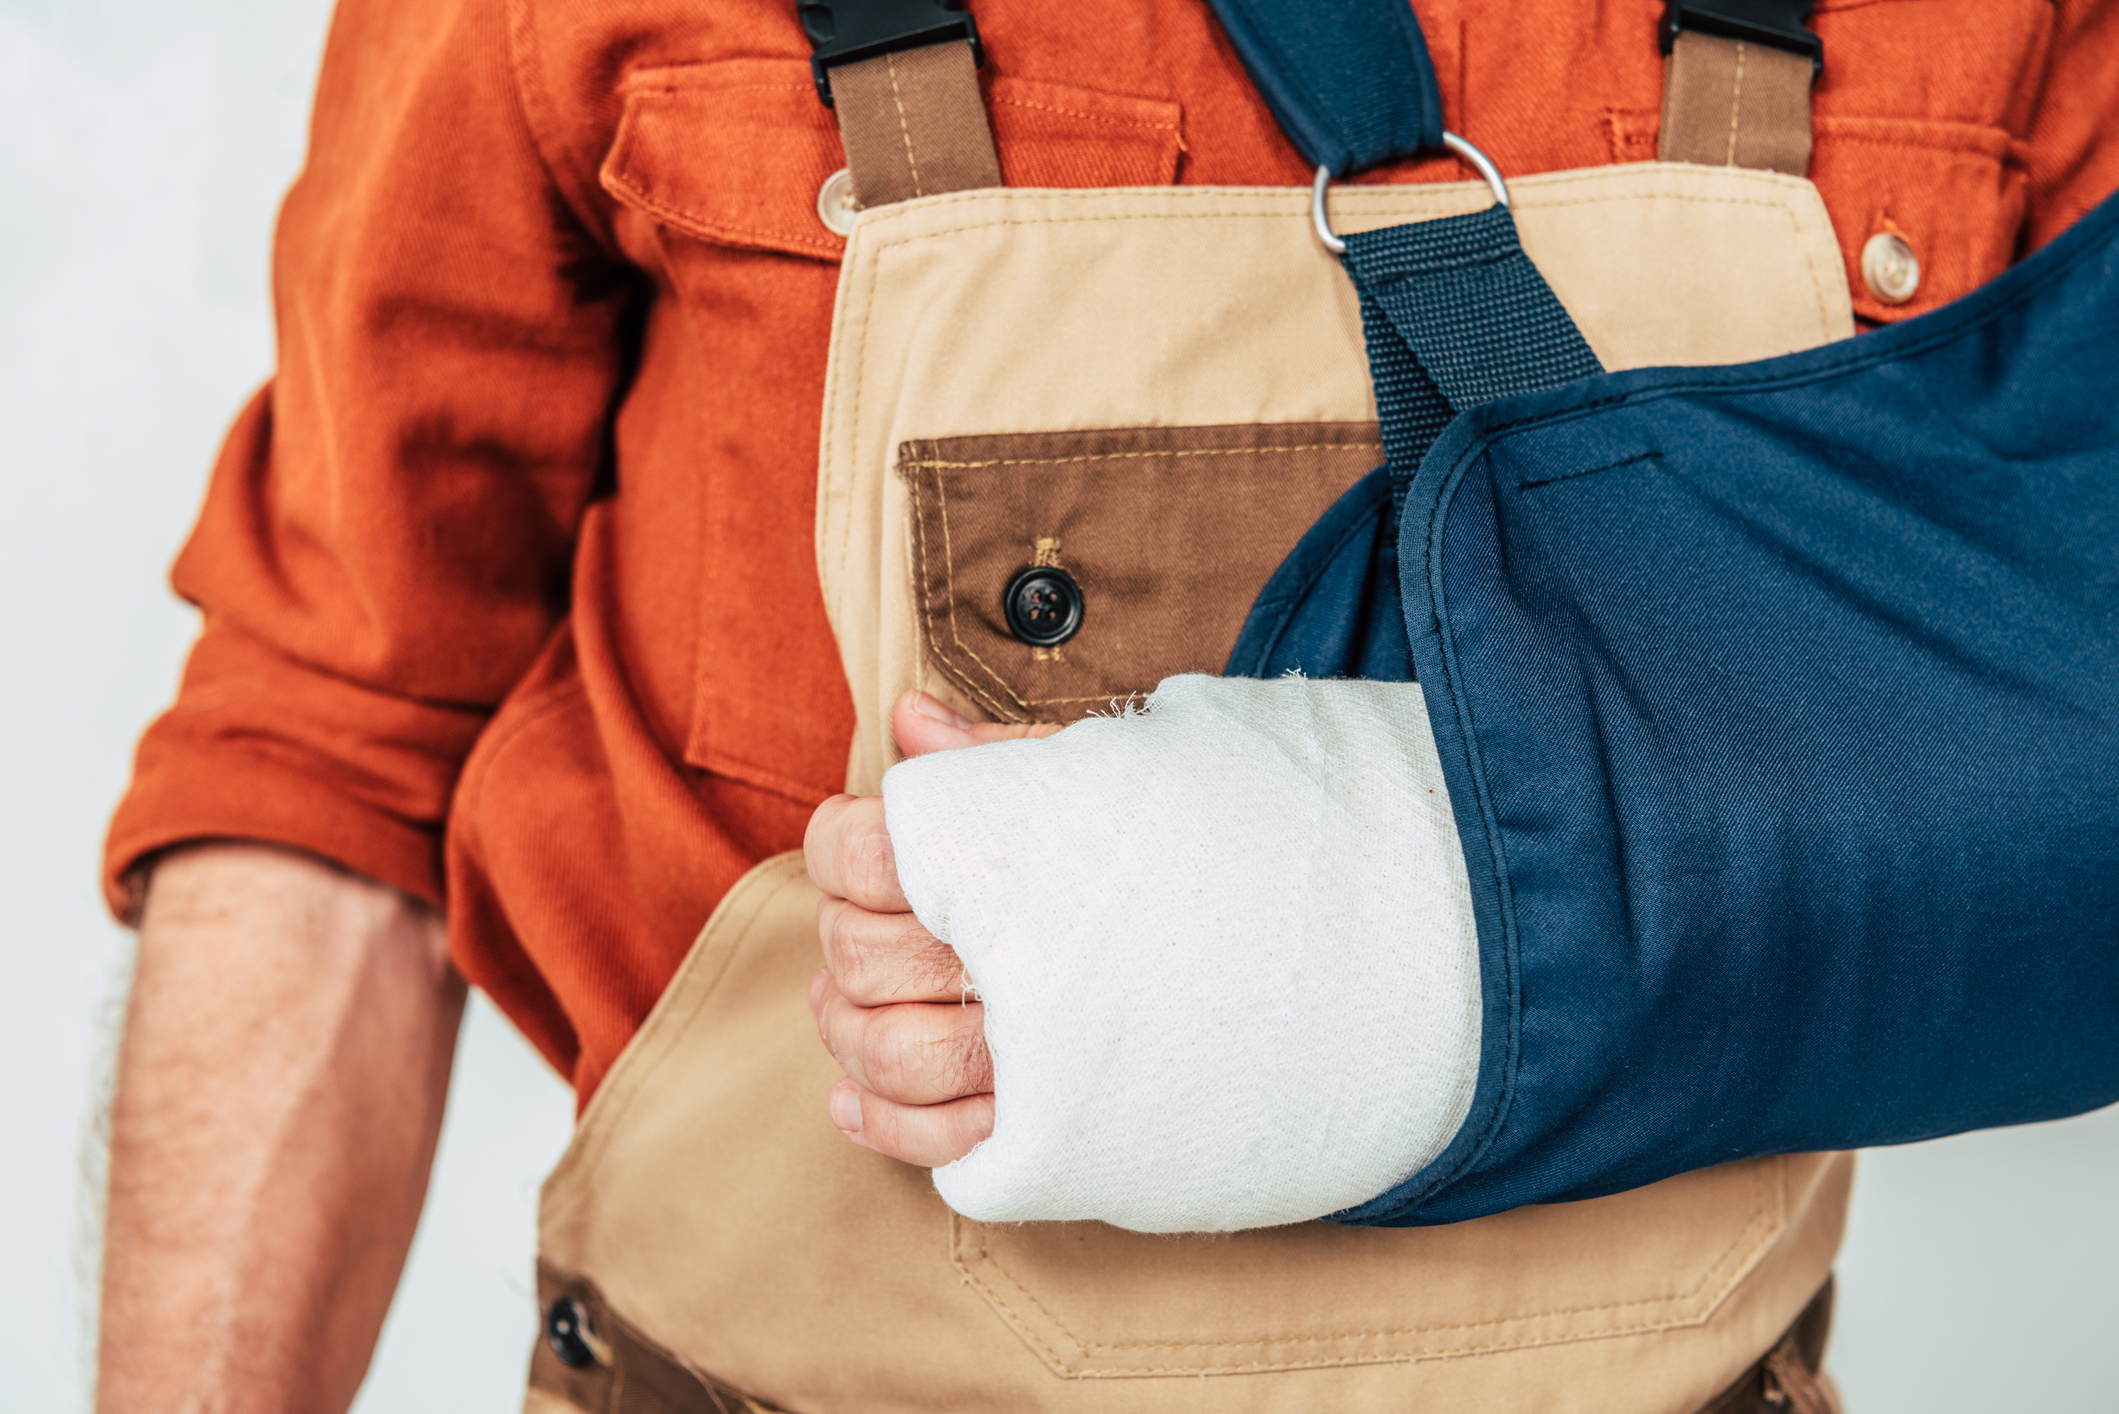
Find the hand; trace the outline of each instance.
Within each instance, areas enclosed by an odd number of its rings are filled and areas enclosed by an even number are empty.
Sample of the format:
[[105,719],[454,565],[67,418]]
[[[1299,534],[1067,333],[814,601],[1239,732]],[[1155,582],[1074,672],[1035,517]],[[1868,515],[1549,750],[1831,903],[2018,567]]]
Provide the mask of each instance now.
[[[900,889],[881,798],[840,795],[821,804],[806,830],[805,853],[809,875],[824,894],[817,916],[826,965],[812,980],[808,1001],[825,1045],[846,1073],[828,1099],[832,1120],[853,1142],[908,1163],[933,1168],[960,1158],[991,1133],[993,1122],[992,1071],[983,1036],[983,1012],[955,953],[918,923]],[[897,743],[908,756],[1008,739],[1050,735],[1059,725],[973,724],[925,693],[907,693],[895,706],[892,724]]]

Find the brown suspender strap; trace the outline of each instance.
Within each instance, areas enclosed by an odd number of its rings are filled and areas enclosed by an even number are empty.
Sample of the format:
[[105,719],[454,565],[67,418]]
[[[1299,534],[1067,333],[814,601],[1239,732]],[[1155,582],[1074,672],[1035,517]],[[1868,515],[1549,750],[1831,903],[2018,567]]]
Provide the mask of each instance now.
[[923,196],[1002,185],[997,154],[968,42],[952,41],[892,52],[831,68],[831,88],[856,200],[865,209]]
[[1677,34],[1667,64],[1659,150],[1659,160],[1771,170],[1801,177],[1807,170],[1812,145],[1810,93],[1815,69],[1811,57],[1768,45],[1689,30]]

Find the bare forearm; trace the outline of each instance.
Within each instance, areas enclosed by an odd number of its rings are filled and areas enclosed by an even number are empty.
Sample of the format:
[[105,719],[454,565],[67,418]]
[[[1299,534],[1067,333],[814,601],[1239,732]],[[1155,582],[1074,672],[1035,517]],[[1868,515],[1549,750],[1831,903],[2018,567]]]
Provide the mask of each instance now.
[[170,1411],[343,1411],[362,1378],[418,1219],[440,1122],[465,987],[447,961],[439,917],[394,891],[287,852],[247,845],[206,845],[183,851],[160,864],[147,900],[113,1114],[97,1408],[103,1414]]

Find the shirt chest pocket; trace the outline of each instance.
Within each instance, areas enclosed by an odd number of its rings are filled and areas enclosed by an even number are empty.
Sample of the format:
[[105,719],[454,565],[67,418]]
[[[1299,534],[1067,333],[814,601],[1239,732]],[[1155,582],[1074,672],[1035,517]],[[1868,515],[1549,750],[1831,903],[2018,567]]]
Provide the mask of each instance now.
[[[638,71],[622,85],[623,116],[599,179],[615,200],[667,230],[718,245],[837,260],[846,243],[824,223],[817,204],[821,187],[845,162],[834,114],[819,102],[806,64],[784,60],[732,60]],[[1005,75],[990,75],[982,83],[1006,185],[1013,187],[1128,187],[1172,184],[1184,149],[1178,104]]]
[[[813,544],[819,415],[825,399],[829,331],[845,242],[818,213],[819,188],[846,163],[834,112],[820,104],[804,61],[779,59],[718,61],[634,72],[618,90],[622,119],[601,170],[620,244],[655,284],[638,371],[614,425],[617,494],[606,512],[630,550],[619,595],[626,604],[667,605],[673,593],[689,596],[689,610],[663,616],[670,629],[655,639],[649,696],[668,703],[686,764],[803,803],[832,793],[843,781],[852,710],[817,583]],[[1178,104],[994,74],[981,75],[1005,183],[1014,187],[1141,187],[1173,184],[1183,150]],[[688,694],[689,722],[676,720]]]

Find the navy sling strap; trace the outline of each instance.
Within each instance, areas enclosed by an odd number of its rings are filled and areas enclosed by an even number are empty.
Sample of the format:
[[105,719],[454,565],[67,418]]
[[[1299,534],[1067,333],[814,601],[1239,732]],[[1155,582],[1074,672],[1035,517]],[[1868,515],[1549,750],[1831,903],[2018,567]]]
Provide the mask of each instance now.
[[2119,196],[2042,252],[1963,301],[1891,329],[1760,364],[1620,373],[1486,405],[1457,419],[1427,455],[1405,505],[1401,549],[1406,624],[1466,853],[1478,921],[1485,1006],[1481,1076],[1470,1119],[1434,1165],[1346,1218],[1424,1224],[1615,1191],[1746,1155],[1884,1144],[2081,1113],[2119,1097]]
[[[1388,465],[1350,490],[1304,537],[1256,600],[1228,660],[1227,674],[1266,677],[1288,671],[1400,681],[1412,678],[1397,591],[1395,516],[1403,493],[1429,444],[1459,411],[1495,397],[1552,386],[1602,369],[1541,276],[1522,252],[1510,211],[1498,204],[1481,212],[1350,235],[1341,258],[1360,294],[1363,324]],[[1447,139],[1434,71],[1414,13],[1407,0],[1210,0],[1247,70],[1290,138],[1310,161],[1334,175],[1439,149]]]
[[[1477,914],[1484,1011],[1479,1083],[1469,1119],[1436,1162],[1341,1220],[1398,1225],[1456,1222],[1532,1203],[1587,1198],[1752,1155],[1891,1143],[2079,1113],[2119,1097],[2119,196],[2046,249],[1965,301],[1861,339],[1751,365],[1602,374],[1493,265],[1440,299],[1430,252],[1495,234],[1506,211],[1347,238],[1390,459],[1314,525],[1254,605],[1229,671],[1420,679],[1459,827]],[[1277,41],[1256,26],[1236,42],[1270,100],[1280,79],[1253,56]],[[1346,0],[1326,13],[1411,12],[1403,0]],[[1324,18],[1311,8],[1285,53],[1306,54]],[[1352,83],[1350,111],[1373,103]]]
[[1306,535],[1259,594],[1225,669],[1230,676],[1272,677],[1287,671],[1403,682],[1412,676],[1397,593],[1395,510],[1429,446],[1458,412],[1508,394],[1538,390],[1602,372],[1601,365],[1521,247],[1509,208],[1498,205],[1474,213],[1347,235],[1342,259],[1358,292],[1387,465],[1351,489]]
[[1397,480],[1409,482],[1431,444],[1458,411],[1514,393],[1537,390],[1601,373],[1602,367],[1545,281],[1523,252],[1510,209],[1498,204],[1474,213],[1347,235],[1342,259],[1360,296],[1364,333],[1387,459]]

